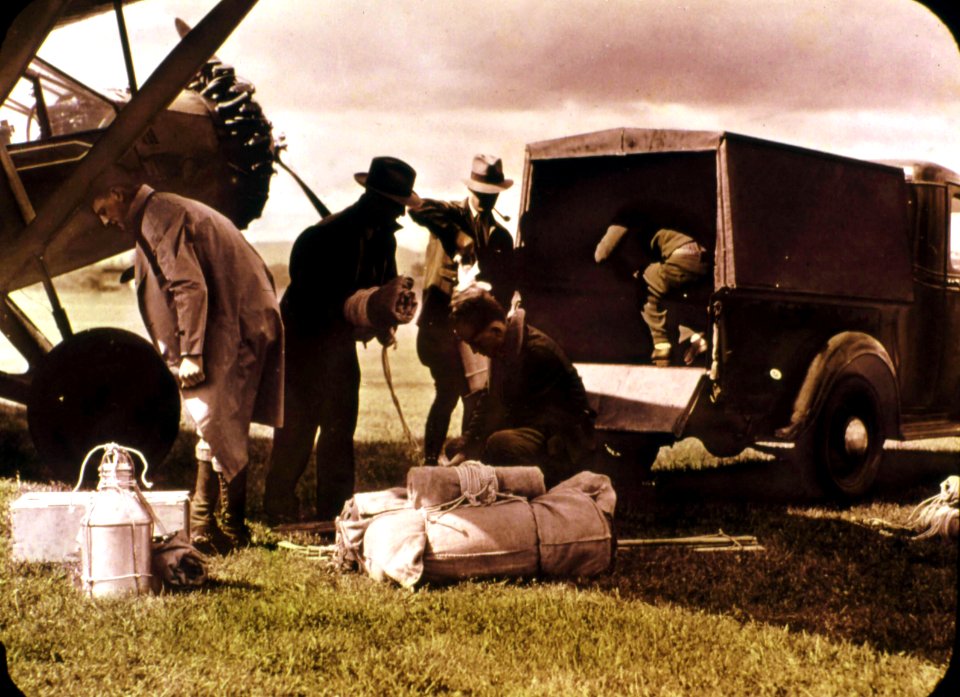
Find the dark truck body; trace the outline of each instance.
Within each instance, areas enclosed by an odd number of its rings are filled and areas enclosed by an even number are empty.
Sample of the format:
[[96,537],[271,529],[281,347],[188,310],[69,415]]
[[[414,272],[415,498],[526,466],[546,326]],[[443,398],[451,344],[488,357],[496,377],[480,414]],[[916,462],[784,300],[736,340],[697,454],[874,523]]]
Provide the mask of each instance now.
[[[951,258],[951,210],[960,228],[960,177],[939,166],[866,162],[724,132],[616,129],[530,144],[527,148],[519,237],[522,262],[521,294],[530,322],[555,338],[578,366],[598,416],[597,427],[608,434],[669,433],[673,438],[696,437],[715,455],[730,455],[759,440],[792,440],[805,449],[829,487],[843,494],[861,494],[873,481],[885,438],[906,439],[960,434],[960,231],[954,230]],[[693,236],[714,255],[714,276],[666,306],[671,320],[704,330],[710,341],[708,358],[702,367],[657,368],[650,365],[651,339],[640,314],[646,288],[633,276],[649,262],[643,240],[626,237],[612,258],[600,266],[593,261],[593,250],[615,213],[628,203]]]

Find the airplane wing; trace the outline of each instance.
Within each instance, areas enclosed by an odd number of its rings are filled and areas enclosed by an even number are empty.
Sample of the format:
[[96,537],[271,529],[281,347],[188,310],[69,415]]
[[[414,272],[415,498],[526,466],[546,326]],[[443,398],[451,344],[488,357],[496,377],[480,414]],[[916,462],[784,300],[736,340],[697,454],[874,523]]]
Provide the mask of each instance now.
[[[114,0],[70,0],[57,22],[57,26],[68,24],[101,14],[114,11],[115,5]],[[142,0],[122,0],[123,5],[129,5]]]

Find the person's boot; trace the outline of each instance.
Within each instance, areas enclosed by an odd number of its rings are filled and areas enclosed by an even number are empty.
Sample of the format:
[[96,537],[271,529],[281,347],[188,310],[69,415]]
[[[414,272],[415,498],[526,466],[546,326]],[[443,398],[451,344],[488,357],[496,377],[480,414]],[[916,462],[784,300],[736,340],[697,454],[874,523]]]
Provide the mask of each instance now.
[[245,521],[247,478],[247,469],[245,468],[228,483],[223,473],[219,473],[219,481],[221,501],[222,531],[233,547],[245,547],[251,544],[251,533]]
[[219,481],[210,461],[197,460],[197,475],[195,489],[190,504],[190,537],[193,544],[201,553],[212,554],[218,552],[217,543],[222,536],[214,515],[218,499],[219,489]]

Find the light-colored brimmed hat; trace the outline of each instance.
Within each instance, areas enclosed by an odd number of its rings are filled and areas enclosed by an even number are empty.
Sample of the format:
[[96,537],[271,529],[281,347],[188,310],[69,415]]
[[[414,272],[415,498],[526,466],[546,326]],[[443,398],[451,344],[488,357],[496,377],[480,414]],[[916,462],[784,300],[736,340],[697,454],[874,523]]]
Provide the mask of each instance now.
[[421,199],[413,190],[416,174],[415,170],[409,165],[401,160],[391,157],[373,157],[368,172],[354,174],[355,180],[369,191],[374,192],[411,208],[415,208],[420,205]]
[[502,160],[494,155],[477,154],[473,160],[470,178],[463,180],[469,190],[479,193],[499,193],[511,187],[514,180],[504,178]]

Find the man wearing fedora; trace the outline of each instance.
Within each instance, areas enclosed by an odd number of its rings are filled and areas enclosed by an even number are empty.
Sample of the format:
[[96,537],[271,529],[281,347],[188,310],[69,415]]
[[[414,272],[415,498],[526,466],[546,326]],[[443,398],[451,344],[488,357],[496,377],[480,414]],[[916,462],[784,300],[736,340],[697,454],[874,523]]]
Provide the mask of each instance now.
[[451,296],[458,279],[458,264],[475,264],[479,272],[478,279],[489,284],[496,299],[505,307],[509,307],[515,284],[513,266],[513,237],[494,217],[494,209],[499,193],[509,188],[514,181],[505,178],[501,158],[479,153],[473,159],[470,177],[463,180],[470,194],[465,200],[449,202],[425,199],[419,208],[410,210],[411,218],[432,232],[426,251],[425,274],[421,313],[418,322],[417,352],[421,363],[430,369],[435,385],[435,397],[428,414],[424,440],[425,464],[436,464],[448,430],[451,416],[459,398],[464,398],[464,424],[469,422],[472,401],[468,396],[470,389],[462,356],[462,345],[454,334],[449,318]]
[[265,515],[277,522],[297,519],[298,503],[294,490],[308,463],[318,430],[316,512],[318,520],[332,520],[340,511],[345,500],[352,496],[354,485],[354,460],[353,437],[357,422],[360,373],[355,341],[376,338],[384,345],[392,344],[395,326],[412,320],[416,307],[411,278],[398,276],[395,257],[397,221],[407,206],[417,206],[420,200],[413,190],[416,173],[407,163],[393,157],[374,157],[368,172],[355,174],[355,179],[366,190],[354,204],[304,230],[293,244],[289,265],[290,283],[280,303],[287,339],[284,427],[275,430],[264,495]]

